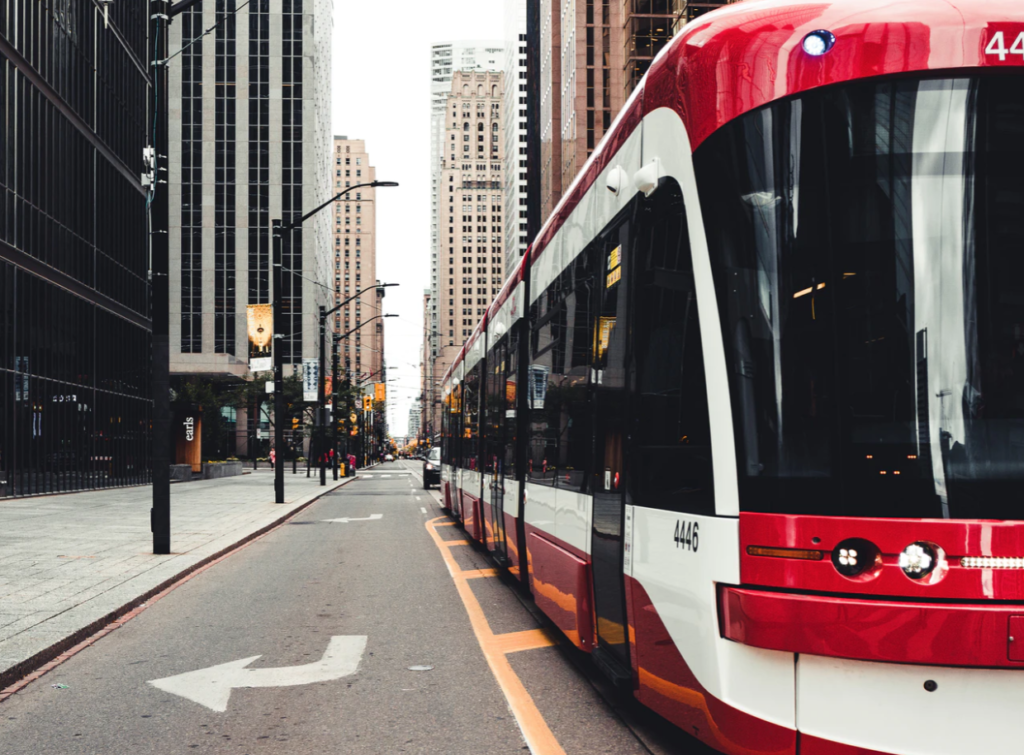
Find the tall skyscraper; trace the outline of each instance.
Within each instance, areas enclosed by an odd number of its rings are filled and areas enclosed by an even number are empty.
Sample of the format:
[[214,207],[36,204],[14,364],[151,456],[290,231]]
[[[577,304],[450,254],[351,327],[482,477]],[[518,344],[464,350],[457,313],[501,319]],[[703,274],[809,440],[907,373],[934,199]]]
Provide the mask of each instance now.
[[624,94],[627,99],[660,51],[685,24],[709,11],[735,1],[727,0],[720,2],[692,2],[688,0],[625,0],[623,7],[624,13],[624,63],[625,67],[624,84]]
[[150,479],[149,437],[152,412],[150,365],[152,338],[148,276],[146,195],[139,176],[152,113],[147,113],[149,52],[147,40],[149,18],[145,3],[118,3],[110,7],[107,25],[93,3],[61,3],[59,16],[50,3],[0,1],[0,498],[145,483]]
[[[334,300],[327,285],[334,262],[330,213],[322,213],[283,237],[283,291],[271,291],[271,219],[282,218],[286,224],[331,196],[332,139],[329,128],[331,88],[330,49],[334,0],[221,0],[208,1],[183,13],[171,28],[171,49],[186,48],[170,71],[170,278],[172,375],[221,376],[240,379],[248,376],[246,306],[281,299],[283,318],[275,325],[288,376],[304,358],[318,355],[318,306]],[[185,47],[222,18],[213,34]],[[238,438],[249,437],[239,426]]]
[[541,208],[542,218],[546,220],[600,141],[625,102],[624,87],[623,3],[616,0],[540,0],[540,80]]
[[[333,216],[334,241],[333,306],[346,300],[360,291],[376,284],[376,260],[375,189],[369,186],[351,191],[335,204]],[[380,319],[370,320],[380,314],[383,301],[377,289],[370,289],[334,314],[333,329],[339,336],[354,330],[339,346],[341,368],[347,368],[352,380],[379,381],[383,359],[384,320]],[[375,169],[370,163],[364,140],[350,139],[345,136],[334,136],[333,177],[335,194],[362,183],[370,183],[376,179]]]
[[409,440],[420,438],[421,420],[421,415],[422,409],[420,401],[415,400],[409,410],[407,434]]
[[[441,157],[439,233],[439,244],[435,252],[440,277],[437,300],[439,348],[433,362],[433,376],[440,377],[452,362],[463,342],[480,320],[504,281],[502,158],[504,154],[503,105],[504,74],[499,72],[455,71],[445,109],[445,135]],[[435,403],[432,414],[433,427],[438,427]]]
[[505,257],[504,269],[506,276],[512,272],[527,249],[529,242],[528,214],[529,174],[527,133],[528,125],[528,61],[527,38],[527,0],[505,0],[505,29],[506,39],[504,124],[505,138],[504,171]]
[[541,223],[547,219],[559,202],[562,192],[562,146],[561,129],[562,71],[560,62],[561,50],[561,25],[560,0],[540,0],[539,97],[538,137],[540,141],[540,191]]
[[440,274],[438,254],[442,213],[440,179],[442,151],[446,127],[445,112],[454,72],[471,70],[496,72],[502,70],[505,64],[505,46],[503,41],[489,40],[444,42],[433,45],[431,50],[431,271],[430,300],[428,304],[428,319],[424,322],[429,350],[428,368],[432,368],[440,346],[439,287]]

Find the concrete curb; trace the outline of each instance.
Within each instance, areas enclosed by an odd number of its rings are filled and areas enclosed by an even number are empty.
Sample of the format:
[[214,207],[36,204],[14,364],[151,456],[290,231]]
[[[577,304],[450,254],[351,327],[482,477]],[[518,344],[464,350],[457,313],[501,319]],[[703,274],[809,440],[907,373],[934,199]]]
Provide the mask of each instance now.
[[338,481],[337,485],[297,499],[286,513],[271,522],[244,536],[236,542],[200,559],[137,597],[77,630],[52,645],[11,667],[0,672],[0,704],[14,692],[6,692],[6,688],[10,687],[110,625],[191,574],[211,563],[223,558],[239,548],[277,528],[324,496],[335,491],[356,480],[357,475]]

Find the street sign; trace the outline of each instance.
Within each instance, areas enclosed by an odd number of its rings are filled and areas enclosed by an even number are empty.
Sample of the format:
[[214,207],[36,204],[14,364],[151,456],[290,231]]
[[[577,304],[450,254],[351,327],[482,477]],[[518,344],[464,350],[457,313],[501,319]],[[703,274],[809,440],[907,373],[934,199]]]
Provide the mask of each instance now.
[[307,402],[318,402],[319,364],[317,358],[304,358],[302,363],[303,371],[303,400]]
[[266,393],[270,394],[274,393],[275,389],[275,385],[274,381],[266,381],[265,387]]
[[356,673],[366,647],[367,636],[333,636],[321,660],[307,664],[288,667],[251,669],[245,668],[262,656],[258,655],[166,678],[149,681],[150,685],[169,693],[185,698],[217,712],[225,712],[232,690],[236,688],[260,688],[294,686],[333,681]]

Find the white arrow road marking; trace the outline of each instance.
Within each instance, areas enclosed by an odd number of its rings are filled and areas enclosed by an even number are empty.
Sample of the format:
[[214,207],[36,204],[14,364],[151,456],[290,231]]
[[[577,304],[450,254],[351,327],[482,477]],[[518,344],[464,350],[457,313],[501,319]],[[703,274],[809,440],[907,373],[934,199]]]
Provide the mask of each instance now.
[[356,673],[367,643],[367,636],[333,636],[320,662],[290,667],[247,669],[260,655],[148,682],[159,689],[180,696],[218,712],[225,712],[233,688],[260,688],[294,686],[335,680]]
[[370,521],[383,519],[383,514],[374,514],[367,517],[359,518],[340,518],[320,520],[324,522],[341,523],[347,523],[357,521]]

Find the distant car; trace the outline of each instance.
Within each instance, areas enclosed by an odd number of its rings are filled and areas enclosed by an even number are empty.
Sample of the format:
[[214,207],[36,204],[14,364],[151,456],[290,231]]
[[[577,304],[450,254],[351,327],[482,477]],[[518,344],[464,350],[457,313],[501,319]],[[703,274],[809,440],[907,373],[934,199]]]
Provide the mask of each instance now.
[[385,461],[389,462],[394,461],[394,456],[391,454],[387,454],[385,457]]
[[424,489],[428,489],[433,485],[440,487],[441,475],[441,471],[440,467],[441,461],[440,455],[441,449],[438,447],[431,449],[424,458],[423,469],[423,485]]

